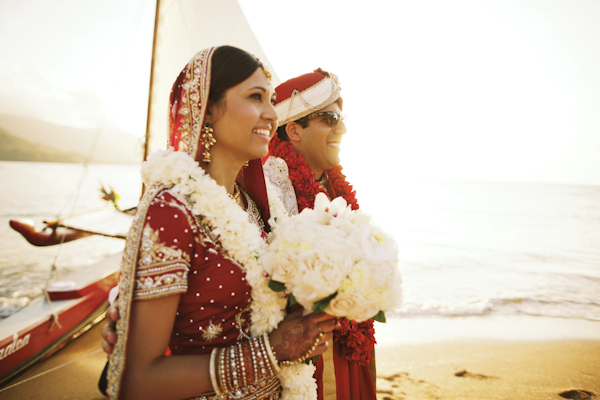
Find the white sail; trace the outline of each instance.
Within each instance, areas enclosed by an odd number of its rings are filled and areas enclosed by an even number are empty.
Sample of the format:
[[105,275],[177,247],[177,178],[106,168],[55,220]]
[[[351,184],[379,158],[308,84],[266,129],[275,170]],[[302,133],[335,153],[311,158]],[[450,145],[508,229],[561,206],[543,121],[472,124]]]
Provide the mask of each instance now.
[[153,73],[148,120],[149,152],[166,147],[166,141],[169,94],[173,83],[181,70],[196,52],[207,47],[227,44],[241,48],[254,54],[264,62],[271,70],[274,85],[280,83],[236,0],[158,0],[157,33],[153,61]]

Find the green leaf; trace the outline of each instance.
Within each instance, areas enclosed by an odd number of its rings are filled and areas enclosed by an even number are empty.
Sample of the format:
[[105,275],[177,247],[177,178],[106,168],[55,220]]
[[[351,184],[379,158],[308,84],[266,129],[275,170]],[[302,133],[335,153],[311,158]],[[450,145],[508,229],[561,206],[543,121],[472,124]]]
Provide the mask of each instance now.
[[289,298],[289,306],[294,306],[292,305],[298,304],[297,300],[293,294],[291,294]]
[[271,279],[268,284],[269,288],[276,292],[280,292],[285,290],[286,288],[285,284],[281,283],[282,282],[275,281]]
[[318,301],[313,305],[312,312],[315,313],[323,313],[328,306],[331,300],[337,296],[337,292],[325,298]]
[[370,319],[380,322],[385,323],[386,321],[385,313],[383,311],[379,311],[379,313]]

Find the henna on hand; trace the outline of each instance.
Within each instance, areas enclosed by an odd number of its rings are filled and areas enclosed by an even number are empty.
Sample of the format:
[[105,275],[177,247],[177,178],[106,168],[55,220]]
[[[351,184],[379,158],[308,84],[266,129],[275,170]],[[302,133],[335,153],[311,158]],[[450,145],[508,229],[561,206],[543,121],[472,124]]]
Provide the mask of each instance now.
[[313,342],[309,336],[310,326],[308,319],[302,318],[299,322],[289,328],[283,330],[281,337],[281,342],[274,348],[280,360],[294,360],[301,357],[306,351],[306,342]]
[[[294,361],[306,355],[308,351],[314,348],[310,355],[311,357],[322,353],[327,349],[326,342],[333,339],[333,330],[336,326],[336,322],[335,318],[326,314],[313,314],[302,317],[301,318],[301,310],[288,315],[270,335],[270,341],[273,348],[279,361]],[[324,336],[319,340],[317,339],[322,331]]]

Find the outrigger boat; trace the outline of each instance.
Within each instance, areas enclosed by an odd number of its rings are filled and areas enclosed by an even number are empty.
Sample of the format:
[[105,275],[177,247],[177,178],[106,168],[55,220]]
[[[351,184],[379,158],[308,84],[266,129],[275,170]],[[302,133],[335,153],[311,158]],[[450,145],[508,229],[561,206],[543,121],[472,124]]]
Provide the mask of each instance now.
[[[45,290],[45,297],[33,300],[30,304],[16,313],[0,322],[0,385],[39,360],[49,356],[61,348],[72,339],[77,337],[103,319],[107,303],[109,290],[117,284],[121,253],[117,253],[89,266],[84,267],[49,284]],[[129,213],[107,209],[72,217],[67,221],[53,221],[46,224],[46,229],[39,231],[35,230],[32,223],[25,221],[10,220],[11,227],[23,235],[25,239],[35,246],[48,246],[79,239],[95,234],[120,238],[124,238],[133,218]]]
[[[121,253],[117,253],[49,284],[45,291],[45,297],[36,299],[24,308],[0,322],[0,386],[6,386],[10,379],[38,361],[48,357],[103,319],[109,290],[117,284]],[[166,114],[169,92],[173,81],[183,66],[198,50],[211,46],[230,44],[252,52],[268,64],[267,59],[236,0],[157,0],[153,44],[144,160],[152,148],[163,148],[166,141]],[[115,210],[104,210],[99,212],[89,213],[61,220],[47,222],[45,228],[40,231],[35,230],[33,224],[26,221],[10,221],[11,227],[23,235],[32,245],[39,246],[59,245],[69,241],[79,240],[91,235],[101,235],[124,238],[132,220],[132,215]],[[273,73],[274,85],[278,83],[278,77]],[[96,348],[89,351],[98,351],[99,341]],[[100,375],[100,369],[94,379]]]

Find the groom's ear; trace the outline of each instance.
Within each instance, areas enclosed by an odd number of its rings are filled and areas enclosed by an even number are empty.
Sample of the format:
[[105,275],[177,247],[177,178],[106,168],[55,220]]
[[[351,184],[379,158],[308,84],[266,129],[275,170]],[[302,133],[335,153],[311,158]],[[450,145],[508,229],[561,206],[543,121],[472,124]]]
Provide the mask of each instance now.
[[300,125],[295,122],[289,122],[286,126],[286,133],[290,141],[298,142],[301,141],[301,129]]

